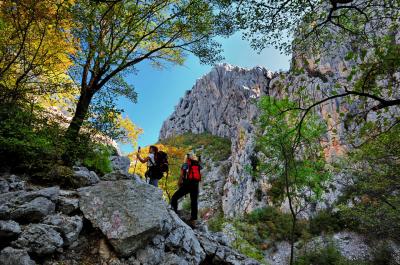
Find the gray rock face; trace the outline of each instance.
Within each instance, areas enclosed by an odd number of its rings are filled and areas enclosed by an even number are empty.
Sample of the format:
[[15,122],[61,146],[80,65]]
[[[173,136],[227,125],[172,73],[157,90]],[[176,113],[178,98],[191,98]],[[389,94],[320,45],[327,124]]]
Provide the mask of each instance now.
[[56,231],[57,231],[62,235],[65,245],[65,246],[69,246],[75,242],[78,238],[83,226],[82,218],[78,216],[73,216],[71,217],[65,216],[61,214],[57,214],[55,215],[47,216],[43,221],[44,224],[46,224],[54,226]]
[[0,265],[35,265],[35,262],[33,261],[25,250],[10,248],[12,247],[7,247],[0,252]]
[[100,180],[96,173],[94,171],[90,171],[85,167],[73,167],[74,171],[74,175],[73,176],[75,185],[79,187],[83,187],[93,185],[99,182]]
[[146,184],[129,181],[116,181],[114,182],[101,182],[94,186],[79,189],[80,200],[79,204],[81,210],[86,218],[91,221],[94,226],[99,228],[120,255],[124,256],[128,256],[147,243],[156,235],[165,233],[165,225],[169,218],[169,215],[164,202],[160,191],[154,187]]
[[169,137],[187,132],[199,133],[208,132],[218,136],[231,138],[236,136],[237,129],[237,125],[242,119],[249,120],[256,115],[256,109],[255,105],[249,103],[267,91],[268,86],[273,74],[264,68],[258,67],[249,70],[227,64],[217,65],[209,74],[208,74],[199,79],[191,90],[187,91],[185,95],[176,107],[174,113],[164,122],[160,132],[160,139],[164,139]]
[[54,229],[56,227],[50,225],[42,224],[29,224],[24,230],[17,240],[12,243],[13,246],[17,248],[21,248],[38,255],[45,255],[53,253],[64,244],[63,240],[59,233]]
[[0,220],[0,238],[11,238],[16,236],[20,234],[21,233],[21,229],[18,223],[14,221],[11,220],[5,221]]
[[112,168],[114,172],[120,172],[126,174],[127,174],[130,166],[130,160],[128,157],[122,156],[113,156],[109,159],[111,160]]

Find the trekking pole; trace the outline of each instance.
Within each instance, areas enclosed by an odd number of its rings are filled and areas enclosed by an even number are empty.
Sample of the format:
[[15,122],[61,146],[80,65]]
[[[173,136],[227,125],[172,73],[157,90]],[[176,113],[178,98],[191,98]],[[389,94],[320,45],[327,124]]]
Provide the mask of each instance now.
[[[136,167],[138,158],[136,156],[136,159],[134,169],[134,174],[133,172],[134,176],[136,172]],[[140,153],[141,148],[139,145],[138,149],[138,153]]]

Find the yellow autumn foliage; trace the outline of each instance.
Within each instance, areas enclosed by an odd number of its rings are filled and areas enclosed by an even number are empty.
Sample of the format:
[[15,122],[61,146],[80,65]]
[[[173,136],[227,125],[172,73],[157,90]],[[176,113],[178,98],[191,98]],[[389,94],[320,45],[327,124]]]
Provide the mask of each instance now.
[[61,90],[70,89],[73,84],[67,72],[72,63],[71,58],[77,51],[75,43],[70,32],[72,27],[68,8],[73,4],[72,0],[59,1],[55,0],[22,0],[18,1],[0,1],[0,85],[2,89],[0,96],[6,101],[12,101],[23,100],[28,101],[37,100],[37,96],[40,96],[57,93]]
[[[185,155],[190,151],[190,147],[176,147],[169,145],[159,144],[155,144],[160,151],[164,151],[168,154],[169,166],[169,175],[167,176],[165,175],[159,182],[159,186],[163,191],[165,199],[166,198],[169,200],[178,187],[177,183],[180,175],[180,169],[182,164],[184,160]],[[138,159],[136,162],[136,157],[137,151],[136,151],[128,155],[128,156],[132,162],[131,167],[129,171],[131,173],[135,173],[139,175],[143,178],[147,169],[147,165],[141,163]],[[141,157],[146,157],[149,151],[149,146],[147,146],[142,148],[141,153]],[[134,168],[136,163],[136,169]]]

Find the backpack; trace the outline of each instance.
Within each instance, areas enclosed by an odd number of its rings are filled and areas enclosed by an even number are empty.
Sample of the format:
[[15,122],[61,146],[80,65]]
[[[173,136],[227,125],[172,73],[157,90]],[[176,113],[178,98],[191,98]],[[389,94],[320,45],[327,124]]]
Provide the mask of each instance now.
[[168,159],[168,154],[162,151],[158,151],[155,157],[156,166],[158,166],[160,172],[163,173],[168,172],[169,168]]
[[193,160],[189,160],[188,163],[189,168],[187,176],[187,179],[191,181],[195,181],[197,182],[201,181],[201,176],[200,169],[201,171],[201,166],[199,162],[200,161]]
[[152,165],[148,167],[148,169],[145,174],[146,178],[150,178],[161,179],[166,171],[167,173],[169,169],[168,164],[168,157],[166,153],[162,151],[158,151],[155,155],[155,161],[154,165],[152,161],[150,161]]

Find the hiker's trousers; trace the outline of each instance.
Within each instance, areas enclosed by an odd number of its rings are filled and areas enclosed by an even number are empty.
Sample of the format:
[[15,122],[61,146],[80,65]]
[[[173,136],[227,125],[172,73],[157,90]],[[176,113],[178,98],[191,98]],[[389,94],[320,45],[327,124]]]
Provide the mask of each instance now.
[[177,212],[178,206],[178,200],[184,196],[189,193],[190,194],[191,206],[191,220],[197,220],[198,210],[198,204],[199,186],[199,182],[189,181],[184,181],[183,185],[175,192],[171,199],[171,205],[174,211]]

